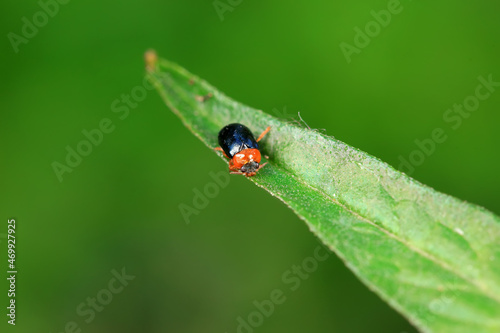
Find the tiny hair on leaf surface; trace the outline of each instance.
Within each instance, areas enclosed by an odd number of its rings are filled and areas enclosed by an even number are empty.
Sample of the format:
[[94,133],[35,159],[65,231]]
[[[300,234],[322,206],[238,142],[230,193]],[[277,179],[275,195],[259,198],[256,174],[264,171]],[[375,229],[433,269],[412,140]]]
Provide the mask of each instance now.
[[[174,63],[157,57],[153,50],[146,53],[146,74],[168,106],[192,133],[211,149],[218,146],[217,137],[220,129],[229,123],[242,123],[256,133],[260,133],[270,126],[271,130],[262,141],[262,153],[270,157],[267,166],[248,179],[282,201],[306,222],[312,232],[342,259],[349,269],[370,289],[403,315],[422,332],[500,332],[500,218],[484,208],[436,191],[418,182],[375,157],[319,132],[298,126],[232,100],[206,82]],[[227,159],[219,152],[221,158],[227,163]]]

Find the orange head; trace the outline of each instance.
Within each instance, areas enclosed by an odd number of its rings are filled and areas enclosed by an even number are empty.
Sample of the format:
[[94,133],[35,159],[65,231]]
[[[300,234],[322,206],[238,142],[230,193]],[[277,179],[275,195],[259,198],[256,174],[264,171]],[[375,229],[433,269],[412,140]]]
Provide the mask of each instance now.
[[259,164],[261,160],[261,154],[259,150],[252,148],[248,148],[250,149],[245,149],[241,151],[234,155],[229,164],[229,169],[233,171],[238,171],[248,176],[254,176],[259,168]]

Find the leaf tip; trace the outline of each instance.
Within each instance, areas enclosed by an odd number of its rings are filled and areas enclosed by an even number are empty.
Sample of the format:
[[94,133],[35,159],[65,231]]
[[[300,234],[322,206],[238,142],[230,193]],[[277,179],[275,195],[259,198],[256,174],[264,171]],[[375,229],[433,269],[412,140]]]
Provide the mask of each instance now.
[[158,57],[156,51],[152,49],[150,49],[146,51],[144,55],[145,65],[147,71],[150,72],[154,71],[156,69],[158,62]]

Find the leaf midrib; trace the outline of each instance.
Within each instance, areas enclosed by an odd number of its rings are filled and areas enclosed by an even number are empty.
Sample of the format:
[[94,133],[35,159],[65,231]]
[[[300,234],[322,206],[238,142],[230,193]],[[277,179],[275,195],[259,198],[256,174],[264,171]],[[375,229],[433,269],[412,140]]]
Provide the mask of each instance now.
[[429,253],[415,246],[410,243],[406,242],[397,235],[377,224],[368,218],[353,210],[333,197],[329,194],[303,181],[303,179],[293,174],[287,169],[272,163],[270,164],[278,168],[289,175],[302,185],[307,187],[328,198],[332,202],[343,208],[346,211],[350,213],[358,219],[373,226],[393,239],[402,244],[414,252],[419,254],[428,259],[442,268],[452,273],[466,281],[480,290],[491,299],[500,304],[500,298],[494,294],[491,294],[473,279],[472,280],[466,276],[458,273],[450,266],[445,262]]

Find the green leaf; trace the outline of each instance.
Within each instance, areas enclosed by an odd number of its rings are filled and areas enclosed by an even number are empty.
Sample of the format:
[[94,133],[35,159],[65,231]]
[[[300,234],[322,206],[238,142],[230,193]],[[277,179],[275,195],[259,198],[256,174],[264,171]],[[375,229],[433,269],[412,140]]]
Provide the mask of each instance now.
[[262,143],[263,153],[269,156],[269,164],[249,180],[281,200],[306,222],[312,231],[341,258],[360,280],[424,332],[500,332],[500,218],[480,207],[438,192],[416,181],[376,158],[329,136],[276,118],[232,100],[204,81],[171,62],[156,58],[154,52],[147,54],[148,76],[169,107],[196,136],[210,148],[218,147],[217,134],[224,125],[235,122],[245,124],[257,135],[269,125],[273,127]]

